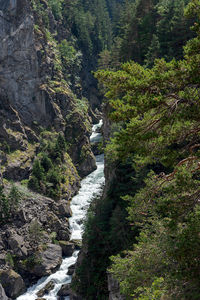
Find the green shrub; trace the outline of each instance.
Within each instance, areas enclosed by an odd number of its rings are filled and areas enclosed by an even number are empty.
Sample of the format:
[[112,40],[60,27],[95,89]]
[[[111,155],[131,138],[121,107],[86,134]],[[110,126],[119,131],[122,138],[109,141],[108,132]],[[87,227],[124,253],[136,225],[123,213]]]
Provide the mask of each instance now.
[[8,221],[8,220],[12,214],[16,211],[19,205],[22,196],[18,189],[15,185],[12,185],[10,192],[7,197],[4,193],[3,188],[4,187],[0,186],[0,223]]
[[40,224],[36,221],[36,220],[32,222],[29,226],[29,234],[32,240],[33,240],[38,243],[39,242],[40,242],[43,236],[42,228]]

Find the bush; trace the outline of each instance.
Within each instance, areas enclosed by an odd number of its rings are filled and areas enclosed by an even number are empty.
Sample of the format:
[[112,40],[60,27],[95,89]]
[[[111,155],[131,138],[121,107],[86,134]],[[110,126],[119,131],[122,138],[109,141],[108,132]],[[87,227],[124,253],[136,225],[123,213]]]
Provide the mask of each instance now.
[[2,185],[0,188],[0,223],[7,221],[10,217],[13,212],[18,208],[21,198],[21,194],[15,185],[12,185],[9,195],[7,197],[4,193]]
[[45,174],[45,170],[44,169],[41,165],[40,161],[37,159],[36,159],[33,165],[33,169],[32,174],[39,180],[45,179],[44,178]]
[[43,153],[42,156],[41,161],[41,165],[46,172],[50,170],[53,166],[53,164],[51,160],[46,153]]
[[40,190],[40,184],[37,178],[33,175],[32,175],[29,180],[28,183],[28,188],[29,188],[35,191],[39,192]]
[[41,242],[41,240],[43,236],[42,228],[40,224],[39,224],[36,220],[32,222],[29,227],[29,232],[31,239],[32,239],[38,243],[40,240]]

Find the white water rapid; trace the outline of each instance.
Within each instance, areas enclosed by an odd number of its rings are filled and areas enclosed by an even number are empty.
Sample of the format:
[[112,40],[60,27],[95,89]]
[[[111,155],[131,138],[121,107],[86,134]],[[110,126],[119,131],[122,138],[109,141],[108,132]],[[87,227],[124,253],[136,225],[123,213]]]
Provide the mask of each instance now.
[[[101,193],[101,188],[104,182],[104,158],[103,154],[101,155],[97,155],[96,158],[97,169],[81,181],[81,187],[78,194],[74,197],[71,202],[72,216],[69,220],[71,231],[71,240],[76,239],[81,239],[83,231],[83,221],[86,215],[89,206],[93,196],[97,195]],[[71,257],[64,258],[59,270],[50,276],[41,278],[36,284],[29,288],[25,294],[17,298],[16,300],[35,300],[38,298],[37,294],[41,289],[45,287],[48,282],[53,281],[55,285],[54,289],[50,291],[48,295],[44,295],[42,298],[49,300],[58,300],[57,294],[63,284],[71,283],[71,276],[67,275],[68,268],[76,262],[78,255],[79,251],[75,251]],[[93,126],[92,134],[90,138],[91,143],[97,142],[101,138],[101,134],[96,132],[102,125],[102,121],[100,121],[99,124]],[[69,297],[65,297],[65,300],[69,300]]]

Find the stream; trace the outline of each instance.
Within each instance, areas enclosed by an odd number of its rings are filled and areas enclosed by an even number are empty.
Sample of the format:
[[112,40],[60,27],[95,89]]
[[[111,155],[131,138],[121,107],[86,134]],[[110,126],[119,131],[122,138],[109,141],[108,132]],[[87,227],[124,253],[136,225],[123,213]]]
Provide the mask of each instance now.
[[[83,222],[86,216],[87,211],[93,197],[100,194],[102,190],[102,186],[104,183],[104,155],[102,154],[96,156],[96,161],[97,169],[81,181],[81,187],[77,195],[73,197],[73,198],[70,204],[72,211],[72,216],[69,220],[70,227],[71,233],[71,240],[78,240],[82,239],[83,229]],[[54,288],[50,291],[48,295],[44,295],[42,298],[49,300],[58,300],[57,294],[63,284],[71,283],[72,276],[67,275],[68,269],[71,265],[74,265],[77,259],[79,251],[75,250],[71,257],[64,258],[60,267],[58,271],[50,275],[51,276],[41,278],[37,283],[29,288],[26,293],[18,297],[16,300],[35,300],[38,298],[37,294],[41,289],[45,287],[48,282],[53,281],[55,284]],[[98,132],[102,125],[102,121],[100,121],[99,124],[94,125],[92,129],[92,134],[90,138],[91,143],[97,143],[101,138],[101,133]],[[65,300],[69,300],[69,297],[65,297]]]

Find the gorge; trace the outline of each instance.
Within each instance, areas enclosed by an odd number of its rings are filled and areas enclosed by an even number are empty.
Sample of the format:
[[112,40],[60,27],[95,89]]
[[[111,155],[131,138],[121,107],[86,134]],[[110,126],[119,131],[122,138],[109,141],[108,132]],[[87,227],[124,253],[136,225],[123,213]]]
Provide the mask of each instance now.
[[[81,243],[81,239],[83,228],[83,223],[89,206],[92,199],[97,196],[101,194],[104,182],[104,163],[103,154],[96,156],[97,169],[81,181],[81,187],[77,195],[72,198],[70,205],[72,212],[72,217],[69,219],[71,234],[70,240],[80,241],[78,242]],[[33,300],[37,299],[40,292],[49,282],[53,283],[54,288],[52,290],[48,290],[48,293],[41,296],[48,300],[56,300],[59,294],[61,287],[66,284],[71,282],[71,277],[68,273],[68,269],[75,264],[79,251],[75,250],[70,257],[64,258],[59,270],[55,273],[51,275],[47,278],[39,280],[37,284],[30,288],[28,290],[25,294],[17,298],[17,300],[24,300],[28,299]],[[99,135],[95,130],[101,127],[102,123],[101,122],[98,124],[93,126],[93,129],[91,137],[91,141],[96,140]],[[64,297],[65,300],[69,299],[69,297]]]
[[199,125],[200,97],[200,6],[197,0],[0,0],[0,300],[67,300],[130,300],[200,300],[199,270],[200,232],[199,184],[200,176]]

